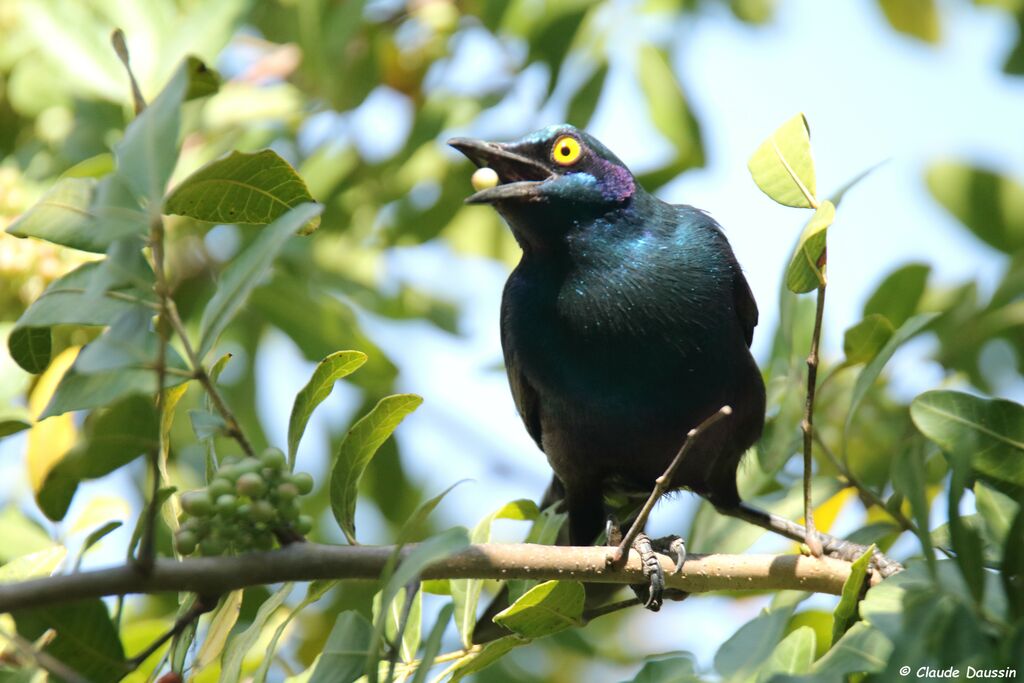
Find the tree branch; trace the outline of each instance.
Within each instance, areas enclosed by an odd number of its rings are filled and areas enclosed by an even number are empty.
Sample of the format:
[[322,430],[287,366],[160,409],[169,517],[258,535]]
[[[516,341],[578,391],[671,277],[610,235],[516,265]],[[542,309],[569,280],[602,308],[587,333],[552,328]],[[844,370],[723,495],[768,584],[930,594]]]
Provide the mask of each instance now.
[[[142,574],[129,565],[0,585],[0,612],[120,594],[173,592],[194,592],[208,596],[250,586],[321,579],[377,579],[395,547],[391,546],[334,546],[303,542],[275,551],[234,556],[182,560],[158,559],[149,574]],[[451,578],[569,580],[602,583],[637,584],[646,581],[640,559],[633,554],[620,569],[606,564],[614,549],[609,547],[561,547],[530,544],[479,544],[428,565],[421,575],[425,579]],[[771,590],[794,589],[839,595],[850,570],[849,563],[828,558],[817,559],[796,555],[691,555],[680,575],[671,574],[673,566],[669,557],[659,556],[666,574],[666,586],[690,593],[724,590]],[[417,546],[409,544],[401,552],[405,556]]]

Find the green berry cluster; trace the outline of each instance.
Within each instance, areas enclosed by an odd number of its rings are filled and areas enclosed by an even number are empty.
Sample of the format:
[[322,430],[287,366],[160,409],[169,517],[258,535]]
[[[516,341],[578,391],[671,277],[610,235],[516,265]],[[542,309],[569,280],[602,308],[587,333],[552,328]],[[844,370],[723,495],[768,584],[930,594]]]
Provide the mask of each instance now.
[[285,455],[280,449],[268,448],[258,457],[226,457],[207,487],[182,494],[181,501],[183,512],[179,521],[181,525],[175,536],[176,547],[181,554],[189,555],[198,550],[202,555],[211,556],[254,550],[268,550],[273,547],[276,531],[290,530],[300,535],[310,533],[313,518],[299,513],[299,496],[307,494],[313,489],[313,478],[307,473],[289,473]]

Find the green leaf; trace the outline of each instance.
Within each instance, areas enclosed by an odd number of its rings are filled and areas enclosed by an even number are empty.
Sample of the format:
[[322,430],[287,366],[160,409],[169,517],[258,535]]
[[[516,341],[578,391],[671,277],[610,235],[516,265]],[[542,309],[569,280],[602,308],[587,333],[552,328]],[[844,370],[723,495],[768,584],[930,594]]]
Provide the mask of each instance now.
[[0,509],[0,529],[4,529],[4,541],[0,546],[0,563],[7,563],[19,557],[30,554],[53,547],[55,543],[41,526],[24,514],[16,504],[10,503]]
[[1008,254],[1012,254],[1024,248],[1024,186],[1020,182],[987,169],[973,167],[957,162],[943,162],[932,165],[927,172],[926,180],[933,197],[977,237],[991,246]]
[[950,459],[952,465],[947,502],[947,517],[952,548],[955,554],[955,561],[972,596],[979,607],[983,606],[986,580],[984,562],[984,544],[979,530],[973,525],[968,525],[960,513],[960,504],[970,476],[970,460],[968,455],[952,451]]
[[362,676],[365,668],[372,632],[372,625],[360,614],[353,611],[346,611],[339,615],[323,649],[317,665],[307,683],[351,683]]
[[295,608],[291,610],[275,631],[267,647],[266,653],[253,676],[253,683],[265,683],[271,665],[274,660],[274,656],[278,643],[286,628],[291,622],[304,608],[320,599],[332,588],[336,585],[338,581],[324,580],[310,582],[305,597]]
[[104,253],[111,242],[137,232],[136,227],[122,223],[106,223],[98,221],[91,211],[97,180],[89,178],[63,177],[59,179],[39,200],[7,228],[7,232],[17,237],[31,237],[89,252]]
[[20,636],[34,642],[50,629],[54,629],[59,635],[41,650],[70,667],[88,680],[101,681],[119,681],[127,669],[122,645],[103,601],[98,598],[64,603],[51,607],[43,607],[12,612]]
[[52,356],[51,327],[17,327],[11,331],[8,340],[8,349],[11,356],[25,371],[32,373],[41,373],[49,364]]
[[204,358],[214,345],[221,334],[240,309],[244,306],[249,295],[269,269],[286,242],[300,228],[322,212],[323,206],[315,204],[304,204],[290,210],[264,229],[247,249],[234,258],[230,266],[226,269],[214,295],[204,310],[200,324],[200,340],[198,351],[200,359]]
[[159,425],[155,407],[151,398],[133,394],[86,422],[84,440],[76,446],[50,471],[37,495],[37,501],[42,511],[52,520],[61,520],[64,516],[80,480],[99,478],[130,462],[140,455],[157,449]]
[[[449,584],[455,607],[455,622],[461,636],[463,645],[468,648],[472,645],[472,637],[477,618],[476,614],[484,580],[476,579],[452,579]],[[470,535],[470,542],[474,544],[482,544],[490,541],[492,525],[495,519],[535,520],[539,513],[535,503],[526,499],[513,501],[504,505],[482,519],[474,528]]]
[[298,205],[314,201],[302,179],[290,165],[273,151],[267,149],[254,153],[233,152],[226,157],[211,162],[182,181],[169,195],[165,204],[165,213],[188,216],[203,221],[218,223],[268,224]]
[[647,661],[630,683],[702,683],[703,679],[698,675],[692,656],[683,656]]
[[299,443],[311,415],[317,406],[330,395],[336,381],[352,373],[366,362],[368,356],[358,351],[338,351],[328,356],[319,362],[309,381],[296,396],[289,421],[288,435],[289,465],[293,469]]
[[816,204],[816,183],[813,159],[811,154],[809,126],[804,114],[798,114],[779,127],[754,153],[747,164],[754,181],[763,192],[780,204],[800,208],[813,208]]
[[195,658],[194,665],[196,671],[200,671],[216,661],[223,651],[228,638],[239,618],[244,591],[240,589],[230,592],[221,599],[218,605],[211,615],[206,632]]
[[[89,373],[80,373],[73,365],[61,380],[50,402],[41,414],[40,419],[75,410],[81,410],[108,406],[127,396],[138,395],[154,395],[157,390],[157,381],[155,372],[150,369],[119,369],[108,371]],[[164,389],[176,386],[188,381],[186,377],[170,374],[165,377]]]
[[[85,346],[75,361],[74,371],[83,374],[93,374],[128,368],[143,369],[155,374],[154,367],[158,359],[160,340],[153,328],[153,312],[147,308],[135,307],[124,312],[114,321],[105,333]],[[165,366],[186,372],[188,367],[176,350],[168,345],[165,349]]]
[[891,477],[894,491],[900,494],[910,503],[911,511],[922,547],[923,553],[933,572],[935,563],[930,525],[930,506],[926,490],[927,477],[922,449],[912,445],[903,449],[895,456],[892,466]]
[[703,165],[704,159],[699,124],[690,109],[681,86],[673,71],[667,53],[649,44],[643,44],[639,49],[636,62],[636,74],[648,108],[650,120],[658,130],[674,147],[675,159],[671,166],[675,176],[687,168]]
[[112,283],[108,288],[109,294],[92,296],[88,291],[102,270],[103,262],[90,262],[83,265],[55,281],[37,298],[19,318],[8,339],[8,347],[12,357],[21,367],[30,372],[39,373],[48,365],[51,357],[50,328],[55,325],[110,325],[124,312],[139,305],[131,299],[152,303],[154,294],[119,283]]
[[843,431],[848,432],[862,401],[877,379],[888,361],[900,346],[919,333],[935,318],[935,314],[919,314],[909,319],[897,329],[889,340],[881,350],[864,368],[857,377],[851,397],[851,401]]
[[1010,497],[978,481],[974,486],[975,501],[977,509],[987,528],[989,536],[998,544],[1003,545],[1010,538],[1009,533],[1015,517],[1021,506]]
[[119,528],[123,526],[123,522],[118,520],[114,520],[106,523],[97,528],[90,533],[83,542],[76,559],[74,565],[76,572],[78,570],[85,555],[88,551],[106,536]]
[[189,86],[188,67],[183,63],[176,71],[169,82],[157,97],[126,127],[124,136],[114,149],[117,162],[116,176],[130,189],[136,198],[148,203],[151,214],[159,214],[162,206],[164,193],[178,159],[178,142],[181,113],[181,106]]
[[220,75],[215,70],[211,69],[201,60],[189,55],[186,59],[186,66],[189,82],[184,101],[188,101],[212,95],[219,90],[221,83]]
[[828,228],[835,220],[835,206],[829,201],[824,199],[818,207],[801,234],[795,251],[791,258],[786,273],[786,284],[789,290],[798,294],[812,291],[826,283],[825,267],[824,263]]
[[293,589],[294,584],[289,582],[284,584],[267,598],[260,606],[248,627],[243,631],[231,638],[226,647],[221,662],[220,677],[217,683],[238,683],[241,677],[244,657],[260,638],[267,623],[275,613],[282,605]]
[[1019,621],[1024,617],[1024,544],[1020,543],[1019,539],[1024,538],[1024,505],[1022,505],[1015,518],[1007,534],[1000,578],[1006,595],[1010,613]]
[[581,583],[569,581],[548,581],[539,584],[528,591],[507,608],[494,616],[494,622],[515,633],[527,638],[533,639],[543,637],[582,624],[582,615],[585,596],[583,587]]
[[801,626],[790,633],[777,645],[771,654],[758,671],[757,678],[758,683],[767,681],[775,674],[799,675],[808,672],[814,660],[816,645],[816,635],[814,629],[808,626]]
[[409,517],[403,524],[396,537],[396,544],[400,545],[412,541],[421,530],[429,516],[446,495],[457,486],[469,480],[460,480],[450,486],[439,494],[423,502]]
[[814,664],[810,672],[817,676],[845,676],[852,673],[864,673],[879,672],[885,668],[893,649],[893,644],[883,633],[864,622],[856,622],[830,650]]
[[585,128],[595,111],[602,93],[609,69],[607,62],[602,61],[585,82],[574,94],[569,102],[566,115],[567,122],[581,129]]
[[873,314],[880,314],[889,320],[893,327],[901,326],[904,322],[917,312],[931,269],[929,265],[912,263],[899,267],[888,275],[869,298],[864,307],[865,318]]
[[0,567],[0,584],[21,582],[31,579],[50,575],[56,570],[67,554],[67,549],[63,546],[55,546],[12,559]]
[[29,429],[33,426],[33,421],[29,413],[26,409],[18,407],[0,408],[0,438],[4,437]]
[[453,606],[450,602],[442,607],[426,641],[421,659],[414,676],[410,683],[426,683],[428,674],[440,650],[444,633],[453,613]]
[[893,324],[885,317],[879,314],[870,314],[857,324],[846,330],[844,335],[843,348],[845,356],[844,365],[852,365],[870,362],[877,355],[892,336],[894,332]]
[[730,678],[738,680],[754,675],[768,659],[783,636],[788,621],[793,612],[792,606],[764,612],[740,627],[719,649],[714,658],[715,669],[724,678]]
[[[407,597],[407,587],[400,588],[388,605],[386,612],[382,612],[382,591],[374,595],[373,612],[376,621],[383,625],[383,634],[389,643],[398,644],[397,653],[399,661],[406,663],[414,661],[420,645],[422,624],[422,593],[417,587],[409,609],[408,619],[403,619]],[[398,639],[401,632],[401,640]]]
[[354,520],[359,481],[373,456],[406,416],[415,410],[424,400],[415,394],[399,394],[382,398],[370,413],[359,419],[350,429],[340,446],[332,467],[330,483],[331,507],[335,517],[350,542],[355,542],[355,525]]
[[1000,399],[985,399],[955,391],[929,391],[915,398],[910,407],[911,416],[919,431],[950,455],[966,459],[976,476],[1012,496],[1020,496],[1024,490],[1024,407],[1017,403]]
[[869,564],[875,550],[875,546],[871,546],[856,560],[851,564],[850,573],[845,582],[842,591],[840,600],[833,614],[832,645],[834,646],[858,619],[858,605],[865,589]]
[[927,43],[938,44],[941,38],[940,14],[934,0],[877,0],[891,26],[899,32]]
[[531,642],[514,635],[509,635],[487,643],[482,648],[473,650],[458,660],[452,669],[452,677],[448,683],[458,683],[466,676],[480,671],[497,661],[514,648]]
[[188,413],[193,431],[199,441],[206,441],[219,436],[226,436],[228,432],[227,426],[222,417],[218,414],[205,410],[201,410],[191,409]]

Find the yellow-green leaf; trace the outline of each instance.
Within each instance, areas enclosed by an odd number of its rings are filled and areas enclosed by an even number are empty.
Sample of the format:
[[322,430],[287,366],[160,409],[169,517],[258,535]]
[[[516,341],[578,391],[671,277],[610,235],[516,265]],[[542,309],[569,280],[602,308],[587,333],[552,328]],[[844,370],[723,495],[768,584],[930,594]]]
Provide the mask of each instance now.
[[496,623],[526,638],[537,638],[546,636],[571,627],[580,625],[585,596],[582,583],[567,581],[547,581],[532,588],[507,608],[493,617]]
[[844,335],[843,348],[846,357],[845,364],[850,365],[868,362],[873,359],[889,340],[894,332],[894,328],[891,322],[884,316],[880,314],[869,314],[860,322],[847,330]]
[[935,45],[941,41],[941,27],[939,11],[934,0],[879,0],[879,4],[892,28],[904,34]]
[[367,361],[367,355],[358,351],[339,351],[329,355],[319,362],[309,381],[297,395],[294,402],[289,422],[288,435],[289,463],[293,467],[299,443],[309,419],[315,408],[330,395],[336,381],[352,373]]
[[[233,152],[226,157],[211,162],[181,182],[168,196],[164,208],[167,213],[188,216],[199,220],[216,223],[268,224],[298,205],[314,201],[304,182],[288,162],[269,149],[253,153]],[[319,217],[313,217],[310,224],[314,230],[319,221]],[[312,232],[305,227],[302,232]]]
[[867,577],[867,570],[875,549],[872,545],[855,561],[851,565],[850,573],[844,584],[840,600],[833,614],[832,644],[835,645],[857,620],[857,607],[862,595]]
[[351,428],[340,446],[332,468],[330,483],[331,507],[335,517],[350,542],[355,542],[355,512],[359,482],[367,466],[379,448],[407,415],[415,410],[423,401],[422,397],[412,394],[399,394],[382,398],[372,411],[357,421]]
[[785,123],[760,145],[748,162],[748,168],[755,182],[761,190],[778,203],[799,208],[813,208],[816,204],[816,183],[813,159],[811,153],[809,126],[803,114],[798,114]]
[[796,293],[810,292],[826,283],[824,257],[827,239],[827,229],[835,219],[835,206],[829,201],[825,199],[817,209],[805,227],[799,239],[796,250],[791,258],[786,274],[786,287]]

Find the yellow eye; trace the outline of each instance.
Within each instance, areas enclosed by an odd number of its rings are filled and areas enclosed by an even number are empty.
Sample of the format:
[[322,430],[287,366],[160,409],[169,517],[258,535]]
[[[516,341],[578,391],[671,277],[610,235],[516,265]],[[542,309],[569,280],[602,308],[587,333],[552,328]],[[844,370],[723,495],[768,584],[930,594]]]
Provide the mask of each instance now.
[[569,135],[565,135],[558,138],[554,144],[552,150],[552,158],[558,165],[567,166],[574,164],[580,158],[582,150],[579,141],[575,138]]

